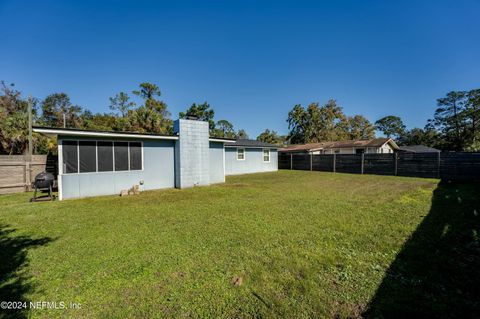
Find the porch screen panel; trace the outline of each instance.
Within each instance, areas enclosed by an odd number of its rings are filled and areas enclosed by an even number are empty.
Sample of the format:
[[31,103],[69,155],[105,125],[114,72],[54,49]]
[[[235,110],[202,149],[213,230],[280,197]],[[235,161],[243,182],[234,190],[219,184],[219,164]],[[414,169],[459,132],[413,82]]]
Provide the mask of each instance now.
[[96,141],[79,141],[79,155],[80,169],[80,173],[92,172],[96,172]]
[[63,173],[78,173],[78,154],[77,141],[69,141],[65,140],[63,141],[62,142],[62,146],[63,168]]
[[142,156],[141,143],[139,142],[130,142],[130,170],[141,170],[142,168]]
[[129,169],[128,144],[128,142],[115,142],[114,145],[115,170],[116,171],[125,171]]
[[113,142],[108,142],[99,141],[97,142],[98,170],[100,172],[113,171]]

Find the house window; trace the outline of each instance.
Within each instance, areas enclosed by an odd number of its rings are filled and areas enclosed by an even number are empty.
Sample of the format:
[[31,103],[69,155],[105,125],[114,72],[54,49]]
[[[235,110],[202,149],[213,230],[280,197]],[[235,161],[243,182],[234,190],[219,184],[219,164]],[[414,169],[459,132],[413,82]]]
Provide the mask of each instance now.
[[237,148],[237,160],[245,160],[245,149],[243,148]]
[[141,170],[142,168],[142,156],[141,143],[139,142],[130,142],[129,144],[130,150],[130,154],[129,152],[130,158],[130,170]]
[[114,145],[115,170],[116,171],[127,171],[129,168],[129,161],[128,146],[128,142],[115,142]]
[[63,174],[80,173],[103,172],[138,170],[143,170],[143,147],[142,142],[131,142],[91,141],[62,140]]
[[96,156],[97,158],[96,151],[96,141],[79,141],[79,161],[80,173],[93,172],[97,171],[96,165],[97,161]]
[[63,173],[78,173],[78,142],[76,141],[63,141],[62,144],[63,167]]
[[340,150],[335,150],[334,152],[335,154],[339,154],[340,152]]
[[97,144],[98,169],[99,172],[113,171],[113,142],[98,141]]
[[268,149],[264,149],[263,152],[263,162],[270,162],[270,150]]

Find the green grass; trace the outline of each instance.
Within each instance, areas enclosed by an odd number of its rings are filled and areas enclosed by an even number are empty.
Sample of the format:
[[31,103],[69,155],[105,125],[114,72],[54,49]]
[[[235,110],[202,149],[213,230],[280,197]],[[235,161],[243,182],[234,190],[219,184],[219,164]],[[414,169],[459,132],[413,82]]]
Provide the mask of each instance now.
[[[384,176],[340,174],[294,171],[229,177],[226,184],[182,190],[152,191],[129,197],[110,196],[58,202],[28,203],[31,194],[0,195],[0,276],[0,300],[52,301],[81,304],[81,309],[50,310],[46,309],[9,313],[16,316],[106,318],[147,317],[248,317],[353,317],[395,314],[395,306],[411,314],[422,313],[422,302],[448,301],[452,297],[447,292],[445,300],[427,294],[431,290],[451,287],[441,279],[450,268],[432,270],[438,277],[427,278],[416,272],[429,266],[432,259],[445,264],[456,251],[435,246],[445,235],[454,234],[450,241],[457,242],[456,230],[465,235],[461,241],[478,250],[478,219],[473,211],[480,212],[477,198],[480,187],[475,185],[438,184],[438,180]],[[468,300],[469,310],[478,310],[477,297],[466,295],[453,300]],[[440,317],[448,315],[443,308],[428,307],[427,313]],[[456,223],[446,223],[453,211]],[[463,213],[473,220],[465,224]],[[236,278],[241,278],[241,285],[232,284]],[[432,287],[421,284],[422,280],[432,283]],[[473,293],[468,285],[462,292]],[[440,250],[442,256],[431,255]],[[403,301],[411,307],[401,307]]]

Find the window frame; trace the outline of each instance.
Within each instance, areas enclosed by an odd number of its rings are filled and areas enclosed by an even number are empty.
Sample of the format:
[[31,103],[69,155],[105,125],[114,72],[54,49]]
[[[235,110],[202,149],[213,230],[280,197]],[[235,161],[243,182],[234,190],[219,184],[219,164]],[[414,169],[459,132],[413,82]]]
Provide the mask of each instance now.
[[[271,159],[271,150],[269,148],[266,148],[262,149],[262,159],[263,163],[270,163]],[[268,153],[268,161],[265,161],[265,151],[269,152]]]
[[[109,140],[85,139],[80,139],[66,138],[61,140],[62,142],[62,149],[63,147],[63,141],[71,141],[76,142],[77,150],[77,173],[63,173],[64,158],[62,153],[62,175],[69,175],[92,174],[119,173],[138,172],[144,171],[144,142],[137,140],[131,141],[115,140],[107,139]],[[96,147],[95,151],[96,155],[96,172],[80,172],[80,148],[79,150],[80,141],[86,141],[95,142]],[[113,171],[98,171],[98,142],[112,142],[112,157]],[[115,146],[115,142],[127,142],[128,146],[128,169],[119,171],[115,170],[115,152],[114,150]],[[130,142],[140,143],[141,151],[141,170],[130,170]]]
[[[236,150],[236,157],[237,161],[245,161],[246,157],[246,152],[244,147],[237,147]],[[241,160],[239,157],[239,150],[243,150],[243,157]]]

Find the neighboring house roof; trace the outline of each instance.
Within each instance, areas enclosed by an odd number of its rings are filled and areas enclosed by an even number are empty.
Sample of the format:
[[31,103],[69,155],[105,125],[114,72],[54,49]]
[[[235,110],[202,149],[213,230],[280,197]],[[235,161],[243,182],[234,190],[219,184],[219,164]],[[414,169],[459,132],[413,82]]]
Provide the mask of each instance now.
[[321,150],[341,148],[355,148],[378,147],[382,147],[384,144],[389,143],[393,149],[398,149],[397,144],[390,138],[376,138],[367,140],[345,141],[339,141],[327,142],[313,143],[297,145],[291,145],[287,147],[281,149],[278,151],[285,152],[305,152]]
[[278,148],[278,146],[272,144],[259,141],[255,140],[245,139],[237,139],[234,143],[230,143],[224,146],[229,147],[243,147],[262,148]]
[[403,152],[416,153],[437,153],[441,152],[440,150],[430,147],[423,145],[411,145],[409,146],[401,146],[399,147],[399,151]]
[[[112,131],[92,130],[88,130],[69,128],[57,128],[47,127],[33,126],[33,131],[47,135],[56,136],[56,135],[69,136],[75,136],[98,137],[109,137],[116,138],[114,137],[127,138],[156,139],[178,140],[179,136],[177,135],[168,135],[145,133],[130,132]],[[230,143],[235,141],[232,139],[224,138],[220,138],[210,137],[209,140],[213,142],[223,142]]]

